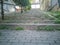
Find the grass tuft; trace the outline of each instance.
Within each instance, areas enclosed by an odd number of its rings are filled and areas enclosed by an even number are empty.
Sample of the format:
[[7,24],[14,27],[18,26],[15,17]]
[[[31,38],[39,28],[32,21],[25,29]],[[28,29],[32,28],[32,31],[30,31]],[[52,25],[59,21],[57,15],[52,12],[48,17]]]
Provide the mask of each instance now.
[[4,25],[2,25],[1,24],[0,29],[8,29],[8,27]]
[[16,27],[16,30],[25,30],[21,27]]
[[43,27],[38,27],[37,30],[44,31],[56,31],[54,30],[59,31],[60,31],[60,28],[58,27],[49,26],[45,26]]

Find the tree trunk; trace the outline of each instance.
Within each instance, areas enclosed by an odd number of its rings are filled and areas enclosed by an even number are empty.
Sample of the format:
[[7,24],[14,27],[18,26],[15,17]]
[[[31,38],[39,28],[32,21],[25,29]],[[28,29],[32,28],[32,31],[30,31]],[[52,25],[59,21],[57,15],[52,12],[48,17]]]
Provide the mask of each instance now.
[[23,10],[21,5],[21,13],[23,13]]
[[4,15],[3,4],[3,0],[1,0],[1,10],[2,20],[4,20]]

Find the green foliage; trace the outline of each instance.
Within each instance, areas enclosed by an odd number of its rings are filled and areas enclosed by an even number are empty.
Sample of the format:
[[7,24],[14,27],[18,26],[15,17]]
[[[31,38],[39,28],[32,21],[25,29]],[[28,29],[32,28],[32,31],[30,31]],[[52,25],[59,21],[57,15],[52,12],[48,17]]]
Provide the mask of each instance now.
[[60,19],[60,11],[56,11],[55,13],[54,11],[55,15],[52,15],[55,17],[59,19]]
[[29,0],[12,0],[18,5],[20,5],[24,7],[25,6],[31,5],[30,4]]
[[50,26],[47,26],[43,27],[38,27],[38,30],[49,31],[53,31],[54,29],[54,28]]
[[2,25],[1,27],[0,25],[0,29],[8,29],[8,27],[4,25]]
[[57,18],[57,20],[56,18],[55,23],[60,24],[60,11],[56,11],[55,14],[57,14],[53,16]]
[[21,13],[23,12],[22,6],[24,9],[25,7],[25,11],[30,10],[31,7],[30,2],[29,0],[13,0],[16,4],[17,5],[21,6],[21,10],[22,8]]
[[40,26],[36,29],[39,31],[60,31],[60,27],[58,26],[46,26],[40,27]]
[[21,0],[21,4],[22,6],[26,6],[30,5],[30,4],[29,0]]
[[25,7],[25,11],[27,11],[31,9],[31,6],[30,5]]
[[56,18],[60,19],[60,13],[59,15],[55,15]]
[[12,29],[12,26],[1,25],[0,28],[0,30],[6,30],[4,29],[13,30],[24,30],[22,27],[18,26],[15,27],[15,25]]
[[16,30],[25,30],[21,27],[16,27]]
[[55,11],[55,13],[59,15],[60,13],[60,11]]
[[33,1],[33,0],[29,0],[31,4]]
[[60,11],[53,11],[55,12],[51,12],[51,16],[52,15],[56,18],[54,22],[54,23],[59,24],[60,24]]
[[20,5],[20,0],[12,0],[17,4],[15,5]]
[[60,15],[60,11],[51,11],[50,13],[55,16],[54,14],[59,15]]
[[55,20],[55,24],[60,24],[60,20],[56,19],[58,20]]

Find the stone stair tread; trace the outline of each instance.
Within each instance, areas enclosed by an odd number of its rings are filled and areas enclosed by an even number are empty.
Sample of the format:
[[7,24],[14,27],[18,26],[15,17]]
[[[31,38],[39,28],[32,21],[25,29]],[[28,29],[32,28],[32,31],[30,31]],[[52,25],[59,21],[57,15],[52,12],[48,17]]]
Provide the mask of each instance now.
[[41,23],[0,23],[0,25],[49,25],[56,26],[60,26],[60,24],[53,24]]

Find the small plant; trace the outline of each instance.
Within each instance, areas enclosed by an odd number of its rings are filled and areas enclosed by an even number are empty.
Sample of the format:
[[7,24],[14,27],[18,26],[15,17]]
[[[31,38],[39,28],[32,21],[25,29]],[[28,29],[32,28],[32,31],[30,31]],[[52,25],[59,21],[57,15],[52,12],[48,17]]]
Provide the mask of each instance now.
[[25,30],[21,27],[16,27],[16,30]]
[[60,20],[55,20],[55,24],[60,24]]
[[60,28],[56,28],[56,30],[60,31]]
[[51,12],[52,15],[56,18],[54,22],[54,23],[59,24],[60,24],[60,11],[54,11],[56,12]]
[[55,15],[56,18],[60,18],[60,14],[58,15],[59,14]]
[[58,14],[59,16],[60,12],[60,11],[52,11],[49,13],[54,14]]
[[50,26],[46,26],[45,29],[45,30],[49,31],[53,31],[54,29],[54,28]]
[[44,27],[38,27],[38,30],[50,31],[54,31],[54,28],[50,26],[46,26]]
[[42,27],[38,27],[37,31],[38,30],[47,31],[60,31],[60,27],[59,26],[57,27],[49,26],[46,26]]
[[4,25],[2,25],[1,24],[0,29],[8,29],[8,27]]

